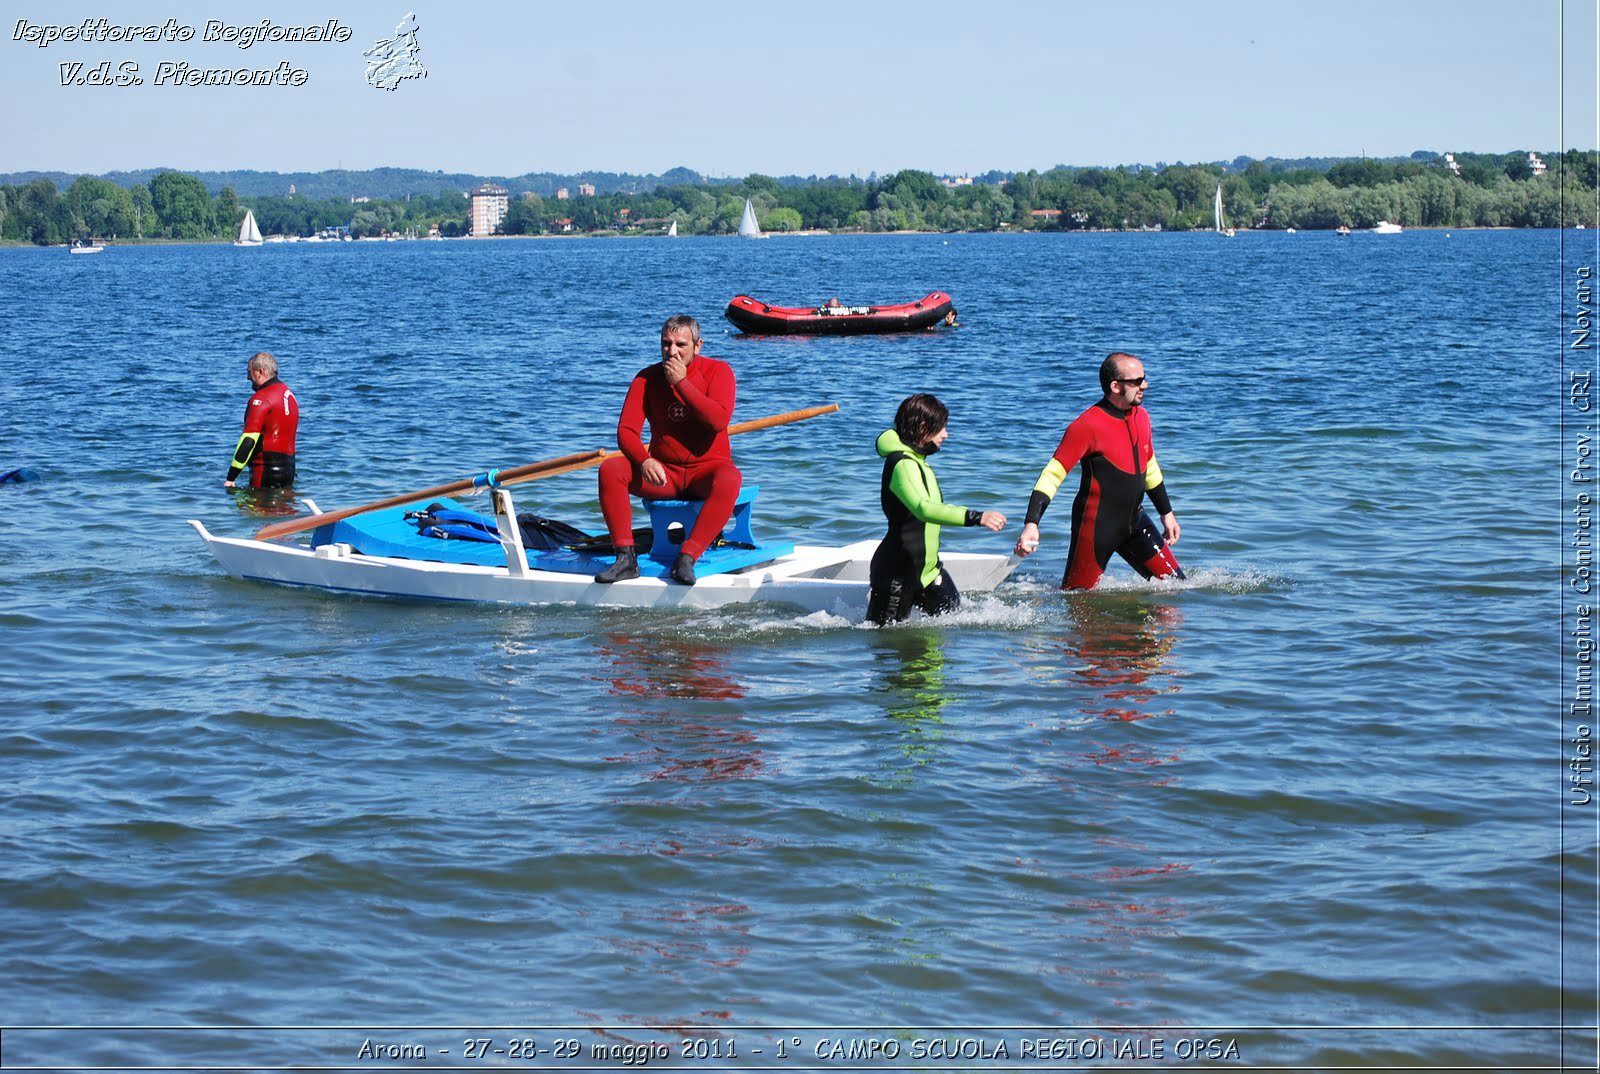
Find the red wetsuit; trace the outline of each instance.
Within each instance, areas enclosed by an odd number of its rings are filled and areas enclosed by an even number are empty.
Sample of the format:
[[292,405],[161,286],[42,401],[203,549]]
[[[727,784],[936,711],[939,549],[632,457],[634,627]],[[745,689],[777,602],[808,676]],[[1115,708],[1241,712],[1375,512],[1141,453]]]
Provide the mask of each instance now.
[[[681,546],[682,552],[697,560],[729,521],[743,478],[733,463],[727,430],[736,399],[736,379],[729,364],[698,354],[688,365],[685,377],[676,385],[670,384],[660,363],[642,369],[631,382],[617,427],[617,439],[622,455],[607,459],[599,469],[599,496],[603,516],[616,547],[633,546],[630,494],[655,499],[683,498],[705,501],[694,527]],[[641,466],[652,457],[665,466],[667,486],[642,485]],[[653,438],[647,448],[641,436],[647,422]]]
[[1141,505],[1146,492],[1160,515],[1170,514],[1171,506],[1153,449],[1151,427],[1146,409],[1139,405],[1124,413],[1102,399],[1069,424],[1051,460],[1044,469],[1030,499],[1025,522],[1038,523],[1064,477],[1082,461],[1082,480],[1072,508],[1071,545],[1061,587],[1091,589],[1098,581],[1113,553],[1119,553],[1145,577],[1182,573],[1157,534],[1155,549],[1150,548]]
[[295,476],[295,440],[299,416],[298,404],[291,390],[275,376],[254,392],[246,408],[243,431],[227,474],[227,480],[234,481],[247,465],[251,471],[250,485],[254,488],[286,487],[292,484]]

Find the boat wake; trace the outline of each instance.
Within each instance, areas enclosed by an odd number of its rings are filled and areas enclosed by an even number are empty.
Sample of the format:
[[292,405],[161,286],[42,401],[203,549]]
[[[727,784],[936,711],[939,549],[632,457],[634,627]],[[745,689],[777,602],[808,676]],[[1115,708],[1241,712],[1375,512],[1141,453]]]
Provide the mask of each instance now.
[[1186,578],[1143,578],[1114,564],[1093,591],[1061,592],[1056,575],[1014,574],[995,591],[994,597],[1031,600],[1064,598],[1093,600],[1097,594],[1131,594],[1168,595],[1197,591],[1242,594],[1273,591],[1290,588],[1295,582],[1291,576],[1252,566],[1217,566],[1188,571]]
[[821,633],[846,630],[868,631],[923,630],[945,630],[977,627],[1010,630],[1031,627],[1042,621],[1042,609],[1030,604],[1013,601],[996,594],[983,593],[965,596],[961,608],[942,616],[932,617],[916,612],[905,621],[880,627],[865,621],[859,611],[848,613],[844,609],[785,615],[778,609],[748,605],[738,609],[728,609],[713,618],[701,617],[696,625],[697,632],[709,630],[768,638],[779,633]]
[[1287,587],[1292,583],[1289,578],[1268,571],[1250,567],[1209,567],[1187,572],[1186,579],[1144,579],[1134,574],[1124,572],[1108,573],[1093,592],[1132,592],[1165,594],[1199,590],[1238,594],[1268,591]]
[[965,594],[960,609],[942,616],[930,617],[918,612],[903,622],[878,627],[865,621],[860,611],[846,608],[787,614],[777,605],[734,605],[714,612],[700,612],[681,626],[696,635],[742,636],[769,640],[775,635],[788,633],[807,634],[849,630],[866,631],[991,629],[1005,631],[1028,630],[1058,622],[1066,609],[1108,598],[1177,596],[1191,591],[1242,594],[1288,589],[1294,582],[1287,576],[1252,567],[1206,567],[1190,573],[1186,579],[1144,579],[1126,570],[1109,570],[1094,591],[1063,593],[1054,578],[1014,575],[991,593]]

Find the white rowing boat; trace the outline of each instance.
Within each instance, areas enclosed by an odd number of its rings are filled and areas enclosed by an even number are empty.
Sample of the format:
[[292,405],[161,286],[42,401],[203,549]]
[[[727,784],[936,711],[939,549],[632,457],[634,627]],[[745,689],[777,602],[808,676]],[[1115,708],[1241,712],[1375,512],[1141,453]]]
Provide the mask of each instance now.
[[[365,553],[347,541],[335,523],[318,530],[310,546],[212,535],[198,519],[189,522],[222,566],[237,578],[365,595],[537,605],[562,604],[608,607],[707,609],[767,600],[859,619],[866,608],[870,559],[879,541],[865,540],[841,547],[776,545],[774,557],[714,573],[703,573],[694,587],[671,583],[664,565],[641,556],[642,577],[607,585],[592,581],[592,574],[611,560],[597,554],[587,573],[541,568],[549,554],[525,549],[510,491],[499,487],[492,492],[500,545],[478,546],[493,551],[498,562],[463,563],[417,557],[430,554],[424,538],[404,556]],[[962,593],[989,592],[999,585],[1019,563],[1015,557],[993,554],[945,553],[941,559]],[[439,555],[457,551],[467,542],[433,541]]]

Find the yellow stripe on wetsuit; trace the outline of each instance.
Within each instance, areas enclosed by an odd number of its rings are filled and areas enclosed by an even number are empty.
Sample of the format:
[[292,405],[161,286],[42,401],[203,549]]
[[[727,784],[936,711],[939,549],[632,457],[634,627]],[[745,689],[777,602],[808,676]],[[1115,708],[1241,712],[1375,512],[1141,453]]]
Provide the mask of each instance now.
[[246,431],[240,436],[232,461],[230,471],[230,479],[248,466],[259,445],[262,435],[261,431]]
[[1068,473],[1059,461],[1052,457],[1041,473],[1039,478],[1034,487],[1033,491],[1041,493],[1049,500],[1053,499]]
[[[1053,500],[1068,472],[1059,461],[1052,457],[1041,473],[1033,489],[1034,492],[1040,493],[1049,501]],[[1147,490],[1155,489],[1163,483],[1164,476],[1153,452],[1144,474],[1143,487]]]
[[1150,491],[1163,483],[1163,475],[1153,451],[1144,476],[1144,488]]

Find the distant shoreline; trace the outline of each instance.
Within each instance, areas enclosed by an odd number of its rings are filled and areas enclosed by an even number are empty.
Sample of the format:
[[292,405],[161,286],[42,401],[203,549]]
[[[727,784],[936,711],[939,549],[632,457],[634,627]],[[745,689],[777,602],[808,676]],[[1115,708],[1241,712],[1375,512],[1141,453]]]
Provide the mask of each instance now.
[[[1600,229],[1594,198],[1600,183],[1600,156],[1571,149],[1558,154],[1425,154],[1389,163],[1363,158],[1289,170],[1242,158],[1231,165],[1172,165],[1153,170],[1059,168],[998,178],[944,177],[914,170],[858,181],[812,179],[792,185],[757,174],[730,183],[683,182],[608,190],[598,181],[557,188],[553,198],[496,184],[395,195],[393,175],[338,173],[337,195],[316,197],[288,182],[286,192],[251,194],[261,177],[211,193],[206,180],[180,172],[160,172],[144,184],[118,185],[132,176],[78,177],[63,191],[44,175],[20,186],[0,184],[0,234],[46,246],[103,235],[157,235],[205,243],[232,240],[250,211],[261,233],[280,236],[465,237],[474,232],[514,236],[660,234],[670,225],[682,237],[728,234],[751,211],[767,235],[835,233],[950,233],[1018,231],[1209,231],[1216,229],[1323,231],[1341,225],[1365,232],[1386,220],[1407,228],[1548,228],[1579,225]],[[661,178],[696,179],[688,172]]]
[[[1206,229],[1173,230],[1119,229],[1036,230],[1008,228],[990,231],[961,231],[947,232],[920,230],[881,232],[853,230],[814,230],[765,233],[762,238],[819,238],[865,236],[889,238],[971,235],[1028,236],[1074,236],[1124,234],[1205,236],[1215,233]],[[439,240],[407,238],[351,240],[350,245],[373,245],[393,243],[423,243],[442,241],[458,244],[572,240],[587,241],[615,239],[634,240],[667,239],[664,233],[635,234],[616,232],[575,232],[569,234],[503,235],[477,237],[465,236]],[[193,246],[232,246],[234,240],[218,239],[191,240],[142,238],[97,240],[107,248]],[[1416,225],[1405,227],[1404,232],[1573,231],[1585,228],[1486,226],[1447,226]],[[67,250],[71,244],[38,245],[24,240],[0,240],[0,250]],[[1288,229],[1237,228],[1237,234],[1289,235]],[[285,240],[264,245],[345,245],[326,241],[307,243],[303,240]],[[693,239],[737,240],[742,237],[734,234],[682,236]],[[1336,229],[1301,229],[1294,229],[1297,234],[1337,234]],[[1373,233],[1369,227],[1350,230],[1351,235]]]

